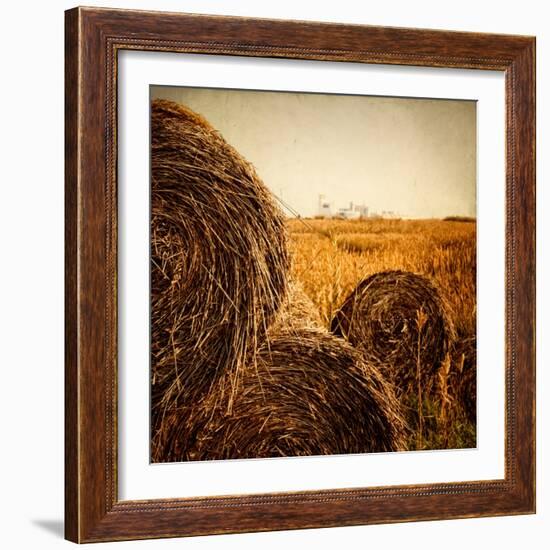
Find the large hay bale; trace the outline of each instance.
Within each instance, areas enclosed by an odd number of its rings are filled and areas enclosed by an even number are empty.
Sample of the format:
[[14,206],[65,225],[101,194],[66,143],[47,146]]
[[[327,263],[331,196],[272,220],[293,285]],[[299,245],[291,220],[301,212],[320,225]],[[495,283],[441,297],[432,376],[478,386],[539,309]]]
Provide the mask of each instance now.
[[284,216],[251,165],[203,118],[185,107],[172,102],[157,100],[152,102],[151,123],[151,344],[153,433],[170,407],[186,406],[199,400],[221,374],[235,381],[250,353],[264,338],[286,292],[289,257]]
[[270,335],[269,339],[259,350],[255,362],[244,370],[229,413],[226,404],[228,398],[227,381],[222,379],[208,397],[192,409],[174,410],[166,420],[162,436],[154,448],[153,459],[160,462],[199,460],[302,456],[397,451],[405,449],[405,424],[391,386],[385,382],[377,370],[366,363],[359,352],[346,342],[320,329],[294,327]]
[[447,306],[434,284],[427,278],[417,274],[401,271],[387,271],[374,274],[361,282],[347,298],[332,320],[331,329],[333,333],[346,339],[365,354],[366,359],[377,365],[387,379],[393,383],[399,393],[409,393],[421,383],[424,393],[433,387],[437,371],[449,350],[454,338],[454,330]]

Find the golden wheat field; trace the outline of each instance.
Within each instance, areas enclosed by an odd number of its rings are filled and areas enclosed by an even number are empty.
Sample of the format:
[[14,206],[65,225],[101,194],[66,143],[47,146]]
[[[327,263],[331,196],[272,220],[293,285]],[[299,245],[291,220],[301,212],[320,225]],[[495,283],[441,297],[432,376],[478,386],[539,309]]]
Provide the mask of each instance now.
[[[424,275],[434,282],[449,307],[449,312],[457,333],[457,342],[475,341],[476,327],[476,223],[472,220],[399,220],[377,219],[353,220],[300,218],[288,220],[292,258],[292,277],[301,283],[306,293],[318,308],[324,323],[329,330],[332,318],[349,294],[360,282],[372,274],[388,270],[403,270]],[[475,447],[475,414],[468,414],[458,402],[458,388],[453,388],[453,384],[459,385],[463,359],[454,357],[440,370],[438,394],[424,400],[419,410],[414,395],[409,396],[407,405],[419,414],[411,414],[412,432],[409,443],[409,449],[460,448]],[[468,406],[475,407],[475,399]]]

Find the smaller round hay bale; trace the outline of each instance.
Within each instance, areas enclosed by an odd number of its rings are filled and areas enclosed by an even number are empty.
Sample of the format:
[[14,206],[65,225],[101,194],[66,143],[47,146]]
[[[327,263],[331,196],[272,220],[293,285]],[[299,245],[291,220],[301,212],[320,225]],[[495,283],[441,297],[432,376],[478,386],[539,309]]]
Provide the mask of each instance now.
[[453,360],[454,378],[452,386],[455,400],[469,422],[475,424],[477,415],[477,363],[476,336],[458,339],[455,343],[453,351]]
[[343,337],[364,353],[367,360],[373,361],[400,392],[408,392],[417,387],[419,374],[423,390],[428,391],[433,387],[436,374],[454,339],[455,332],[446,304],[435,285],[424,276],[404,271],[388,271],[374,274],[361,282],[346,299],[332,320],[331,329],[334,334]]
[[227,405],[231,383],[219,384],[209,397],[196,406],[195,411],[174,411],[165,424],[154,459],[162,462],[173,461],[281,457],[398,451],[405,449],[405,424],[391,386],[384,381],[376,369],[366,364],[360,353],[347,343],[321,329],[295,328],[274,334],[258,352],[255,363],[248,364],[234,395],[230,414]]

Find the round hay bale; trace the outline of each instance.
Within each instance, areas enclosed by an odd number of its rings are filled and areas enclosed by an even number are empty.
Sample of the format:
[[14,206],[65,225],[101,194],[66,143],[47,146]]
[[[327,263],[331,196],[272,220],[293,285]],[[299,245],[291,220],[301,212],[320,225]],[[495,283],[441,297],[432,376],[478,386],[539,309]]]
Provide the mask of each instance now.
[[424,392],[432,388],[438,368],[450,349],[455,333],[446,304],[433,283],[427,278],[417,274],[401,271],[387,271],[374,274],[361,282],[347,298],[331,322],[331,329],[334,334],[345,338],[364,353],[368,361],[373,361],[394,385],[399,393],[407,393],[418,386],[418,373]]
[[183,106],[169,101],[157,100],[152,102],[151,123],[151,349],[153,428],[169,407],[187,406],[208,390],[218,376],[230,370],[234,378],[252,349],[263,339],[286,293],[289,258],[284,216],[251,165],[202,117]]
[[475,424],[477,415],[477,392],[476,367],[477,363],[476,342],[476,336],[458,339],[455,343],[453,351],[453,358],[454,378],[452,386],[455,400],[461,409],[468,421]]
[[231,413],[227,412],[227,382],[221,379],[215,390],[193,410],[174,411],[167,420],[154,457],[155,461],[171,461],[258,458],[399,451],[405,449],[405,424],[391,386],[383,380],[377,370],[366,363],[361,354],[345,341],[319,329],[294,327],[271,335],[268,342],[258,350],[255,365],[249,364],[240,380],[238,390],[234,393]]

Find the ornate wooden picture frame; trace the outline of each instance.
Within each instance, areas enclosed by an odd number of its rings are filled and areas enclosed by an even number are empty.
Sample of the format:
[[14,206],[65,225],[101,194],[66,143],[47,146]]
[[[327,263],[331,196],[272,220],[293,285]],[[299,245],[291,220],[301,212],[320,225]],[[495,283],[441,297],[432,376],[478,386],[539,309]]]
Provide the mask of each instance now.
[[[66,188],[65,262],[66,325],[65,342],[65,520],[66,538],[76,543],[335,526],[535,513],[535,41],[534,37],[333,24],[87,8],[75,8],[66,12],[65,184]],[[505,469],[505,478],[474,481],[244,495],[146,500],[120,500],[118,494],[117,265],[117,61],[121,50],[155,51],[191,54],[242,56],[501,71],[505,78],[506,128],[506,186]]]

